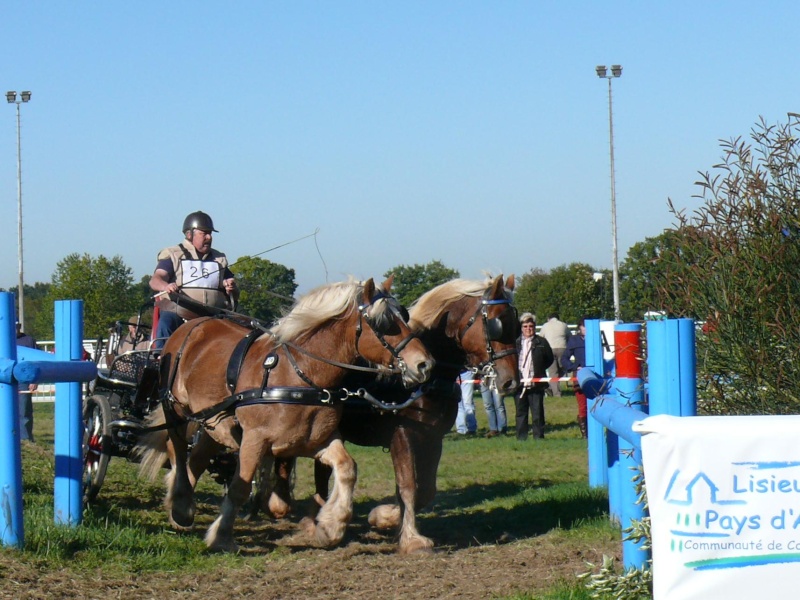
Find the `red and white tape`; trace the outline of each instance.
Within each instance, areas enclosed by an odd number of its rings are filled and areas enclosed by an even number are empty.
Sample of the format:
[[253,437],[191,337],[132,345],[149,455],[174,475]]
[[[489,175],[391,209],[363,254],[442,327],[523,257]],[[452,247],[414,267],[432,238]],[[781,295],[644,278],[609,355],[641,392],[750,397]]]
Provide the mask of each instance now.
[[[546,378],[536,378],[524,379],[520,382],[524,384],[529,383],[540,383],[563,382],[576,382],[578,378],[572,377],[556,377],[550,378],[544,377]],[[480,384],[482,380],[478,379],[471,382],[474,384]],[[462,383],[469,383],[469,380],[462,380]]]

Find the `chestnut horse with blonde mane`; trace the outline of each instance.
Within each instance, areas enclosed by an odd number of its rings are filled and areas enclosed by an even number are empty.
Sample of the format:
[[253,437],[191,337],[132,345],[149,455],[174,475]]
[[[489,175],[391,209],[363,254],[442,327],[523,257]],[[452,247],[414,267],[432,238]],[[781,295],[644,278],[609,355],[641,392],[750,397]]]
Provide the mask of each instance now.
[[[225,446],[238,451],[238,465],[222,504],[221,513],[205,535],[210,549],[236,551],[232,528],[239,509],[249,497],[255,469],[266,458],[313,457],[334,472],[333,491],[314,521],[304,525],[316,545],[329,546],[340,542],[352,513],[353,491],[356,478],[355,463],[345,449],[338,431],[344,400],[340,383],[350,369],[396,373],[409,388],[428,380],[435,361],[404,320],[404,310],[390,294],[391,278],[377,291],[372,279],[362,284],[351,281],[321,286],[299,299],[292,310],[264,334],[223,318],[200,318],[185,323],[167,340],[161,355],[161,384],[165,407],[160,418],[166,421],[169,443],[161,430],[141,438],[142,472],[157,473],[169,451],[171,470],[166,479],[168,490],[165,502],[172,525],[180,530],[192,526],[195,511],[194,486],[205,465],[187,469],[187,429],[199,423],[215,452]],[[238,362],[238,378],[231,382],[230,372],[233,364]],[[244,351],[240,349],[249,335],[253,337]],[[158,426],[157,416],[148,424]]]
[[[512,394],[520,383],[515,342],[518,331],[517,314],[511,303],[511,293],[515,282],[512,274],[504,285],[502,275],[487,282],[456,279],[436,287],[419,298],[410,308],[410,325],[434,356],[436,363],[431,379],[419,387],[411,398],[402,385],[362,385],[386,404],[384,411],[376,410],[373,405],[358,399],[346,400],[339,428],[344,441],[365,446],[382,446],[390,450],[395,471],[397,503],[378,506],[369,515],[370,524],[378,528],[399,527],[399,552],[403,554],[431,552],[434,541],[420,534],[416,526],[416,512],[433,502],[436,491],[436,478],[445,434],[452,429],[461,395],[456,379],[466,367],[477,372],[503,395]],[[263,504],[267,492],[272,491],[267,507],[274,516],[282,516],[289,512],[291,496],[289,479],[293,462],[279,460],[276,464],[274,490],[262,490],[256,497],[256,506]],[[315,465],[316,498],[321,504],[328,497],[329,466],[318,460]],[[345,385],[355,387],[349,376]],[[268,483],[268,478],[260,477],[259,482]]]

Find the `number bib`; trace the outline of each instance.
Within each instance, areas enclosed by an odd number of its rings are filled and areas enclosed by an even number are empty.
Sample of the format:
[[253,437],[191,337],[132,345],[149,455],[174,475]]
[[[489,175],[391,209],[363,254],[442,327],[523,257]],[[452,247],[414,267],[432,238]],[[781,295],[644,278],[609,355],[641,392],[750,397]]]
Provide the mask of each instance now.
[[220,289],[220,264],[214,261],[206,261],[185,259],[181,261],[183,283],[181,287],[192,288],[215,289]]

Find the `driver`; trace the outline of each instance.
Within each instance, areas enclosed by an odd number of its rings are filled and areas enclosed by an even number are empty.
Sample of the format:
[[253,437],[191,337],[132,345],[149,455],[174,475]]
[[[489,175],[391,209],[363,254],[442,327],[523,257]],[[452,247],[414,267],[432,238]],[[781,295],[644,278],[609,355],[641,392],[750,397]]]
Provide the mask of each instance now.
[[156,332],[155,348],[162,348],[165,341],[184,321],[199,316],[178,306],[169,300],[167,294],[180,291],[192,299],[212,307],[234,309],[239,295],[233,274],[228,267],[226,255],[212,248],[212,232],[217,232],[209,215],[201,211],[188,214],[183,223],[184,240],[177,245],[165,248],[159,252],[155,270],[149,282],[150,288],[157,292],[163,292],[157,303],[160,311]]

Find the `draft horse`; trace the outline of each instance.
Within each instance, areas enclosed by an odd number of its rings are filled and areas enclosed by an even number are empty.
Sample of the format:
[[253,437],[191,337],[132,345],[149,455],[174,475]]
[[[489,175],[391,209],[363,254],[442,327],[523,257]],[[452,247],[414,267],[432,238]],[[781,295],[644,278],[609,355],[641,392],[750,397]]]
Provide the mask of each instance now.
[[377,291],[372,278],[362,285],[352,281],[321,286],[298,300],[292,310],[268,331],[254,330],[225,319],[203,318],[185,322],[167,341],[162,351],[160,375],[168,436],[145,436],[141,453],[143,468],[159,469],[169,451],[171,470],[166,479],[168,489],[165,502],[172,525],[180,530],[192,526],[195,510],[193,487],[208,463],[187,467],[188,429],[199,423],[215,452],[224,446],[238,451],[237,467],[222,504],[220,515],[209,529],[204,540],[210,549],[236,551],[232,528],[239,509],[249,497],[256,467],[267,457],[311,457],[333,470],[333,491],[314,521],[305,524],[316,545],[330,546],[340,542],[352,513],[352,497],[356,476],[355,463],[345,449],[338,431],[344,396],[340,384],[349,369],[360,368],[374,372],[395,371],[409,388],[428,379],[435,361],[404,320],[404,310],[390,294],[391,278]]
[[[501,275],[488,282],[457,279],[441,285],[421,296],[410,308],[410,326],[437,360],[431,379],[417,388],[411,396],[399,383],[367,385],[365,393],[379,397],[384,404],[383,410],[359,398],[348,399],[345,404],[339,431],[345,441],[364,446],[382,446],[390,450],[395,472],[397,503],[377,506],[369,515],[369,523],[376,528],[399,527],[399,554],[432,552],[433,541],[419,533],[416,524],[416,513],[433,501],[436,491],[436,478],[445,435],[454,424],[460,399],[460,388],[456,383],[459,374],[467,368],[473,369],[504,395],[513,393],[520,381],[515,343],[519,322],[510,296],[515,282],[512,274],[505,284]],[[267,507],[276,517],[288,513],[290,498],[289,480],[292,463],[276,461],[275,482]],[[321,461],[315,461],[316,500],[322,504],[327,500],[331,468]],[[257,502],[264,503],[257,493]]]

